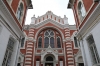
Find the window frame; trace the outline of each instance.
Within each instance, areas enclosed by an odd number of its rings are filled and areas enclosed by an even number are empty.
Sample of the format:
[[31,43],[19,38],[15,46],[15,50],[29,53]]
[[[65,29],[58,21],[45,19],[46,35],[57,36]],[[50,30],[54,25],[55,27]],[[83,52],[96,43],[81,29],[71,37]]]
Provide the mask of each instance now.
[[[77,48],[79,48],[79,44],[76,36],[72,37],[74,38],[74,47]],[[76,46],[75,39],[76,37],[77,47]]]
[[[56,40],[57,48],[62,48],[61,41],[61,37],[59,36],[57,36]],[[58,47],[57,40],[57,38],[60,38],[60,47]]]
[[[81,0],[78,1],[78,3],[77,3],[77,9],[76,10],[77,10],[78,17],[81,23],[84,20],[84,17],[86,16],[86,10],[84,6],[83,1]],[[81,10],[79,9],[79,4],[81,3],[81,7],[80,6]],[[84,14],[84,16],[81,15]],[[80,11],[80,12],[79,11]],[[84,12],[84,13],[83,13]],[[81,13],[81,14],[80,13]]]
[[[2,64],[2,66],[6,66],[4,65],[10,66],[11,62],[11,60],[12,56],[11,58],[14,48],[13,50],[15,43],[15,41],[11,36],[8,41],[7,47],[6,50]],[[13,48],[10,48],[10,46],[9,42],[11,43],[13,40]],[[8,61],[8,60],[10,60],[9,64]],[[12,53],[11,54],[11,55],[8,54]],[[9,57],[10,55],[10,59]],[[12,41],[10,41],[10,40],[11,40]]]
[[[100,64],[100,58],[96,47],[94,39],[92,34],[90,35],[86,38],[86,39],[89,50],[90,55],[91,59],[93,65]],[[91,36],[94,42],[90,45],[88,41],[88,40]],[[92,46],[93,50],[94,51],[91,53],[92,50],[90,49]],[[95,56],[94,56],[91,54],[94,53]],[[92,59],[95,58],[97,60]],[[94,47],[95,47],[95,48],[94,49]],[[96,55],[96,53],[97,53],[97,54]],[[97,58],[97,56],[98,56],[98,57]],[[95,62],[96,62],[96,63],[95,64]]]
[[[48,46],[50,45],[51,47],[50,40],[53,36],[54,39],[54,35],[52,35],[50,35],[52,31],[53,33],[54,34],[54,31],[50,29],[48,29],[44,32],[44,42],[45,42],[45,38],[48,37],[49,39],[49,45]],[[48,32],[48,35],[45,35],[46,32]],[[44,44],[44,48],[47,48],[47,47],[45,47],[45,43]],[[54,42],[55,44],[55,39]],[[52,48],[54,48],[53,46]],[[49,31],[50,30],[50,33]]]
[[[60,45],[61,43],[61,49],[63,47],[62,44],[62,39],[61,35],[57,30],[51,28],[45,29],[40,32],[37,37],[37,42],[36,40],[37,44],[36,42],[37,46],[37,48],[39,48],[38,45],[38,39],[40,35],[42,38],[42,47],[41,48],[47,48],[48,48],[49,44],[50,46],[50,39],[51,38],[54,37],[52,38],[54,38],[54,42],[53,43],[55,44],[52,45],[51,43],[52,47],[50,48],[58,48],[57,45],[57,36],[61,37],[60,38],[60,43],[61,41]],[[49,42],[47,46],[47,47],[46,47],[45,44],[45,40],[46,36],[48,39],[48,43]],[[45,36],[45,33],[49,31],[48,30],[52,31],[49,33],[47,33],[49,34]],[[52,35],[50,37],[50,38],[47,36],[51,35],[50,34]],[[52,33],[53,31],[53,35]],[[42,33],[42,34],[41,35],[41,33]]]
[[[16,13],[16,17],[22,26],[22,18],[23,20],[25,10],[24,9],[24,4],[22,0],[18,3],[20,4],[18,5]],[[21,9],[20,14],[21,13],[20,17],[18,14],[19,10],[19,8],[22,8],[20,7],[21,3],[23,5],[23,9]],[[19,18],[21,19],[18,19]]]
[[[38,44],[38,48],[42,48],[42,40],[41,41],[41,47],[39,47],[39,42]],[[38,43],[40,38],[42,39],[43,38],[40,36],[38,38]]]

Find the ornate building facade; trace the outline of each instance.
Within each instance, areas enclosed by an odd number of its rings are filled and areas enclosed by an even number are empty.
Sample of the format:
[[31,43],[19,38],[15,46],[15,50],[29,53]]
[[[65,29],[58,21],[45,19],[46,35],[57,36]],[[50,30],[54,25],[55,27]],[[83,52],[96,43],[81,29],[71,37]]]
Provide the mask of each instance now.
[[20,41],[24,36],[23,31],[22,29],[25,21],[27,9],[30,9],[28,8],[32,9],[32,7],[31,0],[0,0],[0,66],[17,66],[19,53],[20,49],[19,50],[21,43],[21,41]]
[[69,0],[68,8],[72,8],[74,13],[75,20],[77,29],[77,34],[76,36],[80,44],[80,49],[82,54],[84,65],[85,66],[100,66],[100,50],[99,52],[100,48],[100,42],[99,38],[100,40],[100,36],[99,32],[100,34],[100,28],[99,30],[100,26],[100,0]]
[[68,23],[68,19],[65,15],[64,18],[62,18],[58,16],[57,16],[50,11],[47,11],[49,12],[45,12],[47,13],[41,16],[36,18],[34,15],[31,19],[31,24],[29,25],[25,25],[24,28],[24,33],[26,37],[25,38],[24,37],[25,41],[22,45],[22,47],[20,51],[25,55],[24,58],[23,66],[76,66],[75,63],[74,55],[77,53],[78,49],[78,47],[75,35],[76,33],[76,26],[74,25],[69,25]]

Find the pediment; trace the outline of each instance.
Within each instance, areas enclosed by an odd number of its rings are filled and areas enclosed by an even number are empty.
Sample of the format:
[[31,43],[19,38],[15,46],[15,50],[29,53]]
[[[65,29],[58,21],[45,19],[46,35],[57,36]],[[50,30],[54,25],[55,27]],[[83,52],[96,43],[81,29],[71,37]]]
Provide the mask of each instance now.
[[51,54],[55,55],[59,53],[58,52],[57,50],[53,50],[53,48],[51,48],[50,44],[47,49],[43,51],[41,51],[41,55]]
[[48,55],[53,55],[55,59],[55,62],[58,63],[58,52],[56,50],[52,50],[54,49],[50,47],[50,44],[49,46],[46,50],[42,50],[41,53],[41,62],[42,64],[45,59],[44,58]]
[[46,19],[48,20],[45,20],[42,22],[35,24],[30,24],[31,29],[32,28],[36,28],[37,29],[49,23],[50,23],[62,29],[67,28],[65,27],[69,27],[70,26],[66,24],[62,24],[51,19]]

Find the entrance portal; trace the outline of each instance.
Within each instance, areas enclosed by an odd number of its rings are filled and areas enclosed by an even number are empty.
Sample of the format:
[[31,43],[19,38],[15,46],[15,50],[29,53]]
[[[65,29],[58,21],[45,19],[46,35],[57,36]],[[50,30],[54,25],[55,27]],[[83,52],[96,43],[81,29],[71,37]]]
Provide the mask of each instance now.
[[45,66],[53,66],[53,63],[45,63]]
[[53,66],[53,58],[50,56],[49,55],[46,59],[45,66]]

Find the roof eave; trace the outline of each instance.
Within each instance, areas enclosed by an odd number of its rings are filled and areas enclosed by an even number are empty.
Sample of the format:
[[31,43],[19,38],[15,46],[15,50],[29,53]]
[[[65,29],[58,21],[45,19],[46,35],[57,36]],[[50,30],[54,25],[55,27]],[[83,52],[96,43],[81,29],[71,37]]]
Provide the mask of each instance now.
[[33,9],[32,1],[30,0],[26,0],[27,8],[29,9]]

